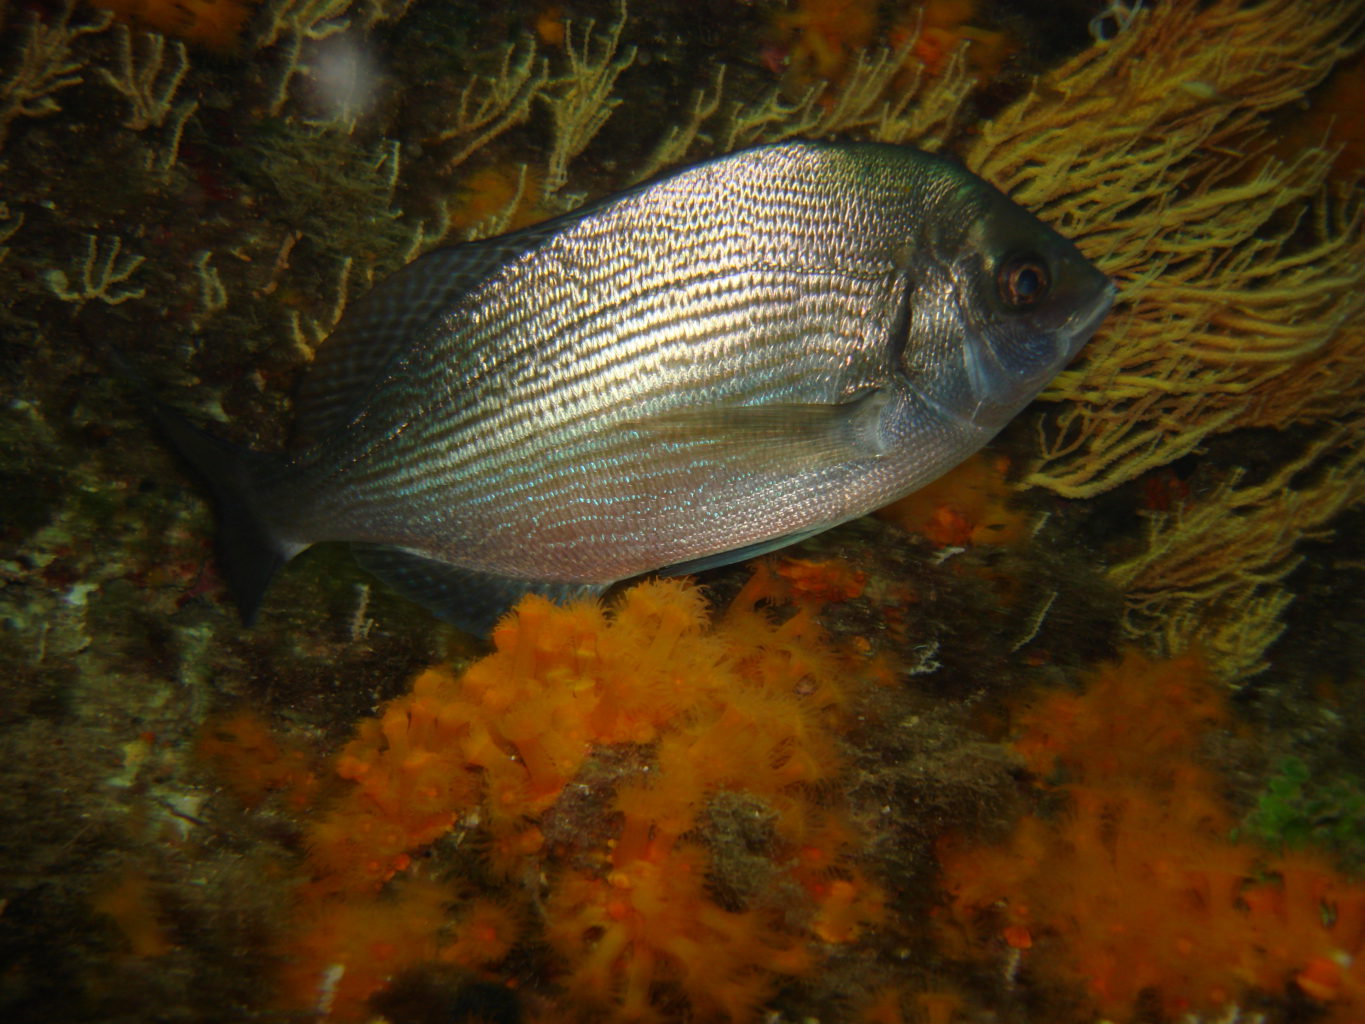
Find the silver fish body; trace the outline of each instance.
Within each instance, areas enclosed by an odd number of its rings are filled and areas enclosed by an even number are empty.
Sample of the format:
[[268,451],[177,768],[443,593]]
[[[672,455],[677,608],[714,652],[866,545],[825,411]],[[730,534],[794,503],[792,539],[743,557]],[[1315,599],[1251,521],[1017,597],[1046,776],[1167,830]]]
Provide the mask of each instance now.
[[315,542],[355,544],[364,564],[457,623],[482,631],[525,590],[569,597],[651,570],[682,571],[730,561],[799,539],[875,509],[929,482],[978,449],[1045,386],[1093,333],[1113,301],[1113,286],[1070,243],[973,174],[943,159],[905,146],[799,143],[761,147],[694,166],[525,232],[429,254],[382,283],[344,318],[299,396],[298,446],[284,455],[241,455],[226,469],[180,429],[179,445],[220,485],[220,545],[226,573],[249,617],[276,566]]

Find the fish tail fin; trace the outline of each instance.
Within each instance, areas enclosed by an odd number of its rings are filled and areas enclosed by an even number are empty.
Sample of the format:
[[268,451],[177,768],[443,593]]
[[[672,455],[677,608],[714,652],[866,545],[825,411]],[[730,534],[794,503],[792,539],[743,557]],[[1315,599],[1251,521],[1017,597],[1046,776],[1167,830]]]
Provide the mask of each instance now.
[[275,465],[284,456],[244,448],[224,441],[194,425],[178,411],[156,399],[149,400],[149,412],[176,452],[186,461],[206,486],[213,499],[216,522],[215,549],[217,566],[247,627],[254,624],[267,589],[278,571],[302,548],[282,542],[261,515],[252,484],[262,469]]
[[77,318],[77,327],[95,356],[112,373],[128,382],[138,393],[144,408],[172,446],[206,487],[214,503],[216,524],[215,561],[246,626],[253,626],[265,594],[276,572],[305,546],[290,544],[276,535],[261,514],[253,482],[277,467],[288,456],[252,450],[223,440],[193,424],[185,415],[159,399],[138,368],[110,343],[96,335],[84,318]]

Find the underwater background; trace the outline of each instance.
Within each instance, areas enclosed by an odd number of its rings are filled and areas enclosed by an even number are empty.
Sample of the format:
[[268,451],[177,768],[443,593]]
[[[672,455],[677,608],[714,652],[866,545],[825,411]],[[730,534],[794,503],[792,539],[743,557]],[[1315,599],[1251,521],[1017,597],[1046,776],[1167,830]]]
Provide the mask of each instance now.
[[[117,0],[96,4],[6,0],[0,12],[0,1020],[19,1021],[764,1022],[1365,1021],[1365,331],[1365,2],[829,0],[477,4],[430,0]],[[169,400],[235,443],[282,446],[295,384],[351,298],[425,250],[534,223],[677,165],[750,145],[797,137],[875,139],[951,153],[1074,241],[1120,288],[1116,309],[1076,362],[980,456],[895,506],[795,547],[689,580],[626,584],[600,606],[525,601],[484,644],[386,591],[339,550],[316,549],[283,572],[255,629],[242,629],[212,563],[209,508],[94,346],[121,349]]]

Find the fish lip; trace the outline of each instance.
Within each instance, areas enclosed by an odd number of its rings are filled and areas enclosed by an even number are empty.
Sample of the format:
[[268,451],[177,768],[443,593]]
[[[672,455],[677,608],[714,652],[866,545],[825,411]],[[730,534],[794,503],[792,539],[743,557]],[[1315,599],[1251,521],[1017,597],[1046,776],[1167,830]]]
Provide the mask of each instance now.
[[1073,344],[1071,353],[1073,357],[1086,342],[1094,335],[1110,312],[1118,297],[1118,290],[1113,281],[1106,278],[1104,287],[1093,301],[1089,309],[1075,323],[1072,329]]

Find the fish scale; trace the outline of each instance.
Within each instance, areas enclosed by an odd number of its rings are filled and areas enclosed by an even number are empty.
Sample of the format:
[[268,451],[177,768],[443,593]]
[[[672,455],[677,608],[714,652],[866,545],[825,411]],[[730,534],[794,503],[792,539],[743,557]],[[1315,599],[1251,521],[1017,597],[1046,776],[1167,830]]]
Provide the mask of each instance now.
[[799,142],[756,148],[688,168],[520,233],[428,254],[378,286],[346,314],[300,394],[296,446],[286,453],[246,453],[206,438],[163,407],[158,417],[216,489],[224,572],[249,619],[277,567],[314,542],[354,544],[363,564],[454,622],[482,631],[522,592],[537,591],[565,599],[650,570],[693,571],[782,545],[861,514],[924,484],[980,447],[1073,357],[1112,304],[1113,287],[1065,240],[969,171],[910,147]]

